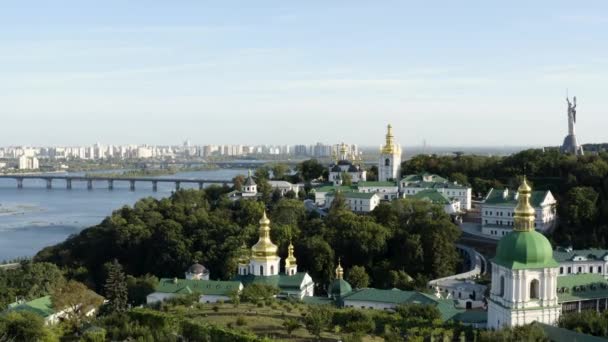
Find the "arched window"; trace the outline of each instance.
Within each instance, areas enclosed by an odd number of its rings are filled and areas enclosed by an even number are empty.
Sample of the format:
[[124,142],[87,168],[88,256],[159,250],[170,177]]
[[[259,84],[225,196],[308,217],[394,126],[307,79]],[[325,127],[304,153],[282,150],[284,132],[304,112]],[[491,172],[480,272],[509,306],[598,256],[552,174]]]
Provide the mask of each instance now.
[[504,276],[502,276],[500,277],[499,292],[499,296],[504,296],[505,288],[505,280]]
[[260,275],[264,276],[262,275],[264,275],[264,270],[262,265],[260,265]]
[[390,160],[391,159],[387,158],[385,160],[385,166],[390,166]]
[[270,270],[270,275],[274,275],[274,265],[271,265]]
[[539,299],[539,281],[535,279],[531,281],[530,286],[530,299]]

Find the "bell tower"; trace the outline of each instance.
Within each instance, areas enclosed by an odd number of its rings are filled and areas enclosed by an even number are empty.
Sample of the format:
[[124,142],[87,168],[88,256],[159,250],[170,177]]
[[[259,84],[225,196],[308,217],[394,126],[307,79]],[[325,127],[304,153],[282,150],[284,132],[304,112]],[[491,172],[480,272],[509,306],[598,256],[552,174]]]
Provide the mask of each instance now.
[[395,143],[392,127],[389,123],[387,127],[386,141],[385,144],[382,148],[378,164],[378,181],[396,181],[399,179],[401,171],[401,157],[402,155],[401,146]]

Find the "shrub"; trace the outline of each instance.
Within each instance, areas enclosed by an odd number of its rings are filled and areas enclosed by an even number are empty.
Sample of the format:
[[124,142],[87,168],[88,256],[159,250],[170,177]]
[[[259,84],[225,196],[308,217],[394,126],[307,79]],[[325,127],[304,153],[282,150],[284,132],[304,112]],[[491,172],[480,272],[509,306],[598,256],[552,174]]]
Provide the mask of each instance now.
[[242,316],[239,315],[236,320],[236,324],[239,326],[243,326],[247,324],[246,319]]
[[219,306],[215,305],[212,307],[212,309],[214,312],[218,312],[219,310]]

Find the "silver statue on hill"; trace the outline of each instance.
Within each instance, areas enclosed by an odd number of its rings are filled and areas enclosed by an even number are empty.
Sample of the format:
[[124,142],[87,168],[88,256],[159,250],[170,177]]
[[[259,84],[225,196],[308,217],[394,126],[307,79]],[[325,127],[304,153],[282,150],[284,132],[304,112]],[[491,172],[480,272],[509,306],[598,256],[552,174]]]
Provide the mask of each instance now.
[[573,101],[571,103],[569,98],[567,96],[568,112],[568,134],[565,138],[560,150],[563,153],[578,155],[583,155],[583,150],[582,146],[579,146],[575,133],[576,115],[576,109],[577,105],[576,101],[576,97],[573,97]]

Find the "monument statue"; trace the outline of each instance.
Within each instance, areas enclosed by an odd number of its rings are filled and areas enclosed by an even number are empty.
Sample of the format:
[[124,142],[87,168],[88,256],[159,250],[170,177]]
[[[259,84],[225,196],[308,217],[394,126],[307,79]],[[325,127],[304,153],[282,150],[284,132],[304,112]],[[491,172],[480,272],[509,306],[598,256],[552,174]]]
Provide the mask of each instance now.
[[576,109],[577,105],[576,101],[576,97],[573,97],[572,103],[567,96],[568,112],[568,134],[565,139],[560,150],[564,153],[579,155],[583,155],[583,151],[582,146],[579,146],[577,140],[575,133],[576,115]]

